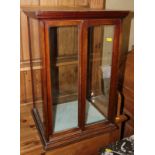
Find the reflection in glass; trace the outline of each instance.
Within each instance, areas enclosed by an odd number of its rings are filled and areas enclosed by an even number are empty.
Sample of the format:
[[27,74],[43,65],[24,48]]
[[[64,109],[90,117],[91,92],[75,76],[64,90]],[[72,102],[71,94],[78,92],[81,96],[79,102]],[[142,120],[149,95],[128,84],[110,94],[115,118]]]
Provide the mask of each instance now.
[[[107,119],[108,111],[109,96],[110,84],[111,71],[112,53],[113,49],[114,29],[115,27],[111,25],[107,25],[105,26],[97,26],[89,27],[88,34],[88,56],[87,77],[87,85],[86,114],[86,124],[88,124],[106,120]],[[99,38],[98,34],[102,34],[100,39],[97,38]]]
[[51,81],[53,109],[53,120],[54,132],[56,132],[69,129],[74,128],[78,126],[78,93],[77,95],[78,89],[77,91],[78,85],[78,30],[77,26],[71,26],[65,27],[67,26],[63,27],[52,27],[49,29],[50,43],[50,50],[51,72]]

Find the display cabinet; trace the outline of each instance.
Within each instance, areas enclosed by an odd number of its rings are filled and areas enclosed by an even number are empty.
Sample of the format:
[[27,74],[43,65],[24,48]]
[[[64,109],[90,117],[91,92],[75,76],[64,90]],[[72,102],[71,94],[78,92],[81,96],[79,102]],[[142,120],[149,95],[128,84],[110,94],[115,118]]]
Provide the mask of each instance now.
[[[117,115],[118,91],[117,87],[118,79],[118,74],[119,54],[121,47],[122,19],[128,15],[128,11],[117,11],[97,10],[93,10],[82,8],[81,9],[75,8],[74,9],[68,8],[23,8],[28,18],[29,30],[29,37],[31,34],[31,28],[30,26],[32,18],[39,21],[39,41],[41,57],[41,81],[43,98],[43,102],[39,105],[34,99],[33,116],[45,149],[52,149],[99,135],[116,130],[117,126],[115,122]],[[31,67],[32,74],[33,94],[35,97],[35,89],[34,85],[35,81],[33,69],[33,64],[32,57],[33,53],[32,42],[32,38],[30,36],[29,41],[30,45]]]

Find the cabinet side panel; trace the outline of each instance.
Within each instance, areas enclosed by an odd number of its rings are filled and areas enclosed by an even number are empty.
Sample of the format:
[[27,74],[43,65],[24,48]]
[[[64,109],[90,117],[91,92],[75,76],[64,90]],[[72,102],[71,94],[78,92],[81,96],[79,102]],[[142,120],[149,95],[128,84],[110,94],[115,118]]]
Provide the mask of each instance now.
[[[32,84],[31,83],[32,93],[32,98],[33,106],[37,111],[40,119],[42,123],[44,122],[43,115],[43,110],[42,97],[42,93],[41,82],[42,82],[41,78],[41,74],[42,64],[40,55],[40,47],[39,36],[38,21],[28,18],[28,28],[29,42],[29,46],[30,64],[30,72]],[[35,29],[34,26],[34,25],[37,25]],[[39,53],[39,54],[35,54],[35,53]],[[36,38],[38,39],[35,39]]]

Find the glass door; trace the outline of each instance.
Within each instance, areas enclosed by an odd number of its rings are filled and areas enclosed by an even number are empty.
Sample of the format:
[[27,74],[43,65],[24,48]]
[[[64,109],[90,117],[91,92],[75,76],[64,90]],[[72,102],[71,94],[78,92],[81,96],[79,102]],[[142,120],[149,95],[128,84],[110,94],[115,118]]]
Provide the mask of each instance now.
[[[86,85],[85,116],[85,123],[86,125],[95,124],[100,122],[104,122],[110,119],[110,115],[114,115],[117,104],[116,95],[117,75],[116,71],[117,69],[118,46],[119,40],[119,36],[117,36],[118,28],[115,24],[104,23],[104,21],[100,22],[100,21],[94,25],[93,26],[93,22],[89,24],[88,22],[88,35],[87,33],[88,41],[87,62],[87,76]],[[113,73],[112,71],[113,68]]]
[[47,23],[48,31],[48,37],[50,64],[49,63],[50,73],[50,82],[51,88],[50,95],[51,101],[50,99],[51,115],[51,127],[52,133],[55,133],[73,129],[74,128],[78,128],[78,89],[79,67],[79,37],[80,25],[80,21],[52,21]]

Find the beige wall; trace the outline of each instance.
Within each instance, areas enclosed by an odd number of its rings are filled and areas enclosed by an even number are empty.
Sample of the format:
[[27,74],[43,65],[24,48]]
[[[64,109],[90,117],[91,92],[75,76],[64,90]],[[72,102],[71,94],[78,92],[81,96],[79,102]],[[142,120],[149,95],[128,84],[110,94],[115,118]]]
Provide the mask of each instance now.
[[[134,10],[134,0],[106,0],[106,7],[105,5],[106,9],[124,10],[129,10],[133,12]],[[130,34],[129,39],[129,45],[128,49],[131,50],[132,46],[133,44],[134,46],[134,19],[132,19],[131,22]]]

